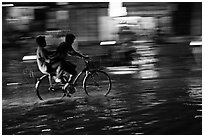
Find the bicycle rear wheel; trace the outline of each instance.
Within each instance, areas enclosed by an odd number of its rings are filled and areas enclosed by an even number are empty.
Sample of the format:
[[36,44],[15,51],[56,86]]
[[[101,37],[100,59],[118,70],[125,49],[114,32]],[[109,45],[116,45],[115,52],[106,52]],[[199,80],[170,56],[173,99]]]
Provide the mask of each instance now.
[[43,76],[37,81],[36,86],[36,93],[38,97],[40,100],[44,100],[55,99],[64,97],[64,93],[65,94],[62,89],[62,86],[64,86],[57,83],[56,84],[52,78],[53,87],[51,89],[50,87],[49,80],[49,76],[47,75],[45,75]]
[[97,96],[101,95],[106,96],[110,93],[111,87],[111,80],[109,76],[106,72],[98,70],[90,72],[85,78],[84,81],[84,89],[87,95],[90,96]]

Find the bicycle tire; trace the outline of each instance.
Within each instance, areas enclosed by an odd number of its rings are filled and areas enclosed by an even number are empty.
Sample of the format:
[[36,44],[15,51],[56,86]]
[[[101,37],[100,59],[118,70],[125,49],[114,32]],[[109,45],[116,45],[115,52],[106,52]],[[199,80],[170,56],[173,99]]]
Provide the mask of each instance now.
[[[42,100],[47,100],[61,98],[65,96],[65,94],[62,89],[62,87],[61,89],[62,85],[57,85],[55,82],[53,82],[54,80],[52,81],[53,83],[53,86],[55,86],[55,88],[53,88],[53,90],[50,89],[50,87],[48,75],[45,75],[43,76],[37,81],[36,86],[36,93],[39,99]],[[57,88],[56,85],[58,86]]]
[[89,96],[99,96],[101,95],[106,96],[110,93],[111,87],[112,85],[110,76],[105,72],[100,70],[94,70],[96,71],[92,71],[84,78],[84,82],[83,82],[85,93]]

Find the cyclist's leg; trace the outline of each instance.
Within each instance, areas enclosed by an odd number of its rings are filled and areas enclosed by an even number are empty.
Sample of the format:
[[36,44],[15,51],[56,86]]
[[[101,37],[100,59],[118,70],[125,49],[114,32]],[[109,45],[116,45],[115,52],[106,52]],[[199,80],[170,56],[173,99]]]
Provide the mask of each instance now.
[[49,83],[50,87],[52,87],[52,78],[51,74],[48,75]]
[[57,82],[61,82],[61,78],[63,73],[63,70],[61,66],[58,66],[56,70],[56,77],[55,81]]
[[63,71],[61,64],[61,62],[59,61],[57,62],[55,62],[51,64],[52,69],[52,73],[54,73],[55,74],[54,79],[56,82],[61,82],[61,78]]
[[73,83],[74,80],[77,75],[77,73],[76,69],[72,68],[70,68],[66,71],[70,74],[69,81],[68,79],[69,83]]
[[75,68],[77,67],[73,64],[72,66],[72,63],[68,62],[69,63],[64,63],[63,65],[63,69],[70,74],[70,76],[67,84],[65,84],[64,88],[66,91],[68,87],[68,92],[69,90],[68,94],[72,94],[75,93],[75,89],[73,83],[74,80],[77,75],[77,72]]
[[53,87],[52,79],[53,75],[51,73],[48,75],[49,83],[50,87],[49,88],[50,91],[54,90],[54,85]]
[[69,81],[68,79],[69,83],[72,83],[74,79],[77,74],[76,67],[76,65],[72,63],[67,61],[68,62],[63,62],[62,66],[64,71],[68,72],[70,74]]

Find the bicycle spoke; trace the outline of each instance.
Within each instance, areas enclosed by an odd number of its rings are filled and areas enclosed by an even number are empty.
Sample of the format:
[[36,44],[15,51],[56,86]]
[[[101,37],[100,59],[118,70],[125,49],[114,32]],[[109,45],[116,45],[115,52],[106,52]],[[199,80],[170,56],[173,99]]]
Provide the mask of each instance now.
[[91,96],[100,95],[107,95],[109,93],[111,86],[111,82],[109,77],[105,72],[99,71],[95,71],[97,72],[92,73],[87,77],[86,81],[85,90],[87,94]]
[[39,98],[39,99],[44,100],[56,98],[60,98],[63,97],[64,91],[63,93],[62,87],[63,86],[57,83],[52,84],[52,87],[50,87],[50,82],[49,84],[48,76],[46,76],[41,79],[40,80],[38,86],[37,84],[37,89],[36,91]]

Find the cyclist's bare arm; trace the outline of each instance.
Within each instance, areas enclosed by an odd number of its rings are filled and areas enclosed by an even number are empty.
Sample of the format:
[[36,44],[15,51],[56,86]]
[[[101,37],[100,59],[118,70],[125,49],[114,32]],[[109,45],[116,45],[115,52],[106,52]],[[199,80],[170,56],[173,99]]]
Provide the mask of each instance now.
[[74,49],[71,51],[70,52],[71,55],[77,56],[81,58],[86,58],[88,57],[84,55],[79,53],[78,51],[77,53]]
[[42,49],[38,49],[37,51],[37,55],[40,61],[45,63],[49,63],[50,61],[50,60],[46,54],[47,54],[45,49],[44,51],[44,53]]

